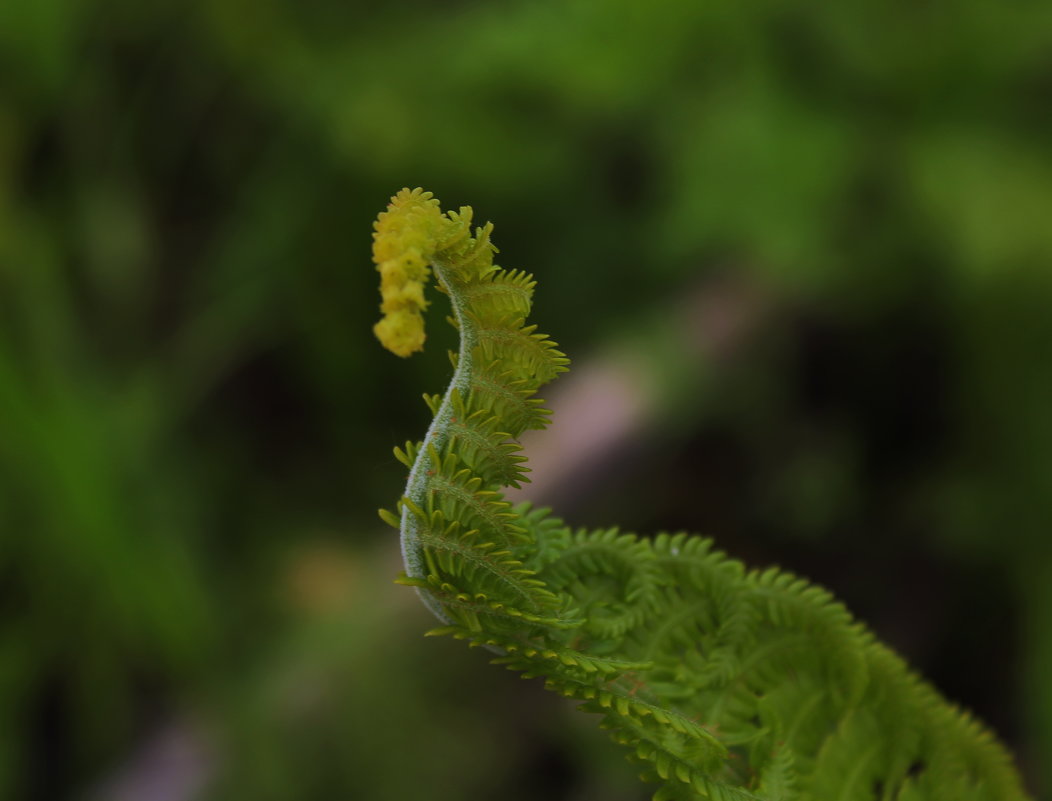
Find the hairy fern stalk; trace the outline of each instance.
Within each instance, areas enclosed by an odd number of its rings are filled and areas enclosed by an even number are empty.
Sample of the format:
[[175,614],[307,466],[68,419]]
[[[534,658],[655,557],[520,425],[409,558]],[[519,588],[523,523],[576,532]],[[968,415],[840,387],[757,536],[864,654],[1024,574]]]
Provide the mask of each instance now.
[[412,586],[444,625],[430,633],[449,634],[497,652],[496,663],[544,680],[548,689],[582,701],[582,709],[602,715],[602,725],[644,765],[644,778],[660,783],[655,799],[898,801],[1026,799],[1009,756],[988,732],[914,674],[823,589],[779,569],[751,570],[713,548],[711,540],[680,534],[641,538],[615,530],[572,531],[546,510],[508,504],[500,490],[527,480],[517,439],[524,430],[546,426],[549,414],[534,396],[539,387],[567,369],[568,359],[527,321],[534,285],[531,275],[495,266],[490,224],[472,230],[471,208],[443,214],[429,192],[404,189],[375,223],[374,256],[381,278],[383,318],[374,329],[384,346],[404,357],[424,346],[424,289],[433,271],[439,290],[448,295],[460,341],[452,381],[444,396],[424,396],[435,417],[422,442],[409,442],[395,454],[411,471],[396,513],[381,511],[383,519],[400,530],[406,573],[399,581]]

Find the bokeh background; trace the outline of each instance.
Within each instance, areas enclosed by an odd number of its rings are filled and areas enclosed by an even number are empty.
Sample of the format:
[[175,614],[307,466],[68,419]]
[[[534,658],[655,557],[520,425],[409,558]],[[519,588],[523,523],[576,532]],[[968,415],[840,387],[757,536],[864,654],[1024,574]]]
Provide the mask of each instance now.
[[786,3],[775,0],[535,0],[365,3],[354,0],[36,0],[0,3],[0,798],[134,801],[476,798],[636,801],[649,793],[591,719],[454,642],[419,637],[431,623],[411,592],[390,583],[399,570],[396,537],[374,514],[399,496],[404,475],[389,449],[424,432],[423,391],[440,391],[450,371],[442,350],[454,342],[436,302],[430,353],[404,362],[382,351],[369,333],[379,304],[369,257],[370,222],[395,190],[419,184],[495,223],[504,266],[530,268],[540,280],[536,318],[576,362],[550,393],[561,431],[529,440],[540,480],[523,496],[554,505],[574,525],[701,531],[753,565],[779,564],[827,585],[955,700],[977,711],[1014,748],[1035,797],[1052,799],[1052,10],[1048,2]]

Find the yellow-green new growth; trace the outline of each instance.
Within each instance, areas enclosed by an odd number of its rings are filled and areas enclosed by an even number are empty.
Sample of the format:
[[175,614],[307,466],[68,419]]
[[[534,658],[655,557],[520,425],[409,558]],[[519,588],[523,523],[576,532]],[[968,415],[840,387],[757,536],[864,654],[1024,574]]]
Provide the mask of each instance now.
[[382,511],[383,519],[400,530],[407,583],[445,625],[431,633],[450,634],[499,653],[497,662],[528,676],[543,677],[549,689],[579,700],[645,768],[644,777],[662,784],[655,799],[741,801],[1023,801],[1027,798],[1005,751],[981,725],[946,702],[824,590],[779,569],[749,570],[713,548],[711,540],[680,534],[642,538],[612,530],[572,532],[547,511],[509,505],[500,491],[526,479],[517,438],[525,429],[544,427],[548,414],[533,394],[568,363],[550,340],[526,323],[535,283],[528,274],[494,266],[489,224],[471,231],[471,208],[443,215],[428,192],[400,191],[375,226],[374,257],[380,270],[384,317],[375,330],[385,346],[403,357],[423,346],[423,288],[431,270],[450,303],[461,339],[451,383],[444,396],[424,396],[435,417],[423,440],[394,451],[411,471],[397,512]]
[[427,305],[424,295],[425,286],[430,277],[428,263],[433,258],[442,227],[450,222],[440,213],[438,201],[420,189],[411,190],[405,189],[392,198],[387,210],[380,214],[374,225],[373,259],[381,276],[382,311],[384,316],[374,327],[374,332],[386,349],[404,358],[423,349],[425,337],[422,313]]

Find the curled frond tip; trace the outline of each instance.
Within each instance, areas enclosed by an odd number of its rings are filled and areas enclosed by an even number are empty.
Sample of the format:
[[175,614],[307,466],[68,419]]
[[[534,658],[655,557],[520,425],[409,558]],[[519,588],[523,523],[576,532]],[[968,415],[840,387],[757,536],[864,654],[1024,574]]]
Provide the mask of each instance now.
[[374,225],[373,244],[373,260],[381,276],[381,311],[384,316],[374,327],[374,332],[383,346],[397,355],[406,357],[422,349],[425,340],[423,312],[427,305],[424,295],[424,288],[430,276],[429,263],[441,236],[444,219],[433,196],[419,188],[411,190],[406,188],[392,197],[387,209],[380,214]]

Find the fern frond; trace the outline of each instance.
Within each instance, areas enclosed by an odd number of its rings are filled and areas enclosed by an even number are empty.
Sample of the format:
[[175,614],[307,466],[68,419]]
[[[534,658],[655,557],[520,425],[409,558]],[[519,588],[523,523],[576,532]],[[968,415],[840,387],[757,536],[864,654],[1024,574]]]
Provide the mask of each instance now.
[[644,768],[643,776],[660,784],[655,799],[735,801],[1023,801],[1026,797],[1006,752],[983,727],[948,703],[850,615],[827,591],[780,569],[749,571],[699,536],[660,534],[648,540],[613,529],[572,532],[546,509],[509,505],[500,490],[528,480],[517,437],[549,422],[536,390],[567,368],[568,361],[552,341],[527,322],[535,285],[532,275],[493,264],[492,224],[474,228],[471,207],[443,214],[430,194],[418,189],[399,192],[376,223],[373,252],[381,277],[383,319],[375,329],[384,345],[403,357],[423,346],[423,285],[432,273],[453,307],[451,321],[461,334],[451,382],[443,397],[424,395],[434,419],[423,440],[394,450],[411,471],[397,514],[381,510],[383,520],[400,528],[406,573],[399,582],[414,587],[443,624],[429,634],[446,634],[497,653],[496,662],[529,677],[542,677],[549,690],[580,701]]

